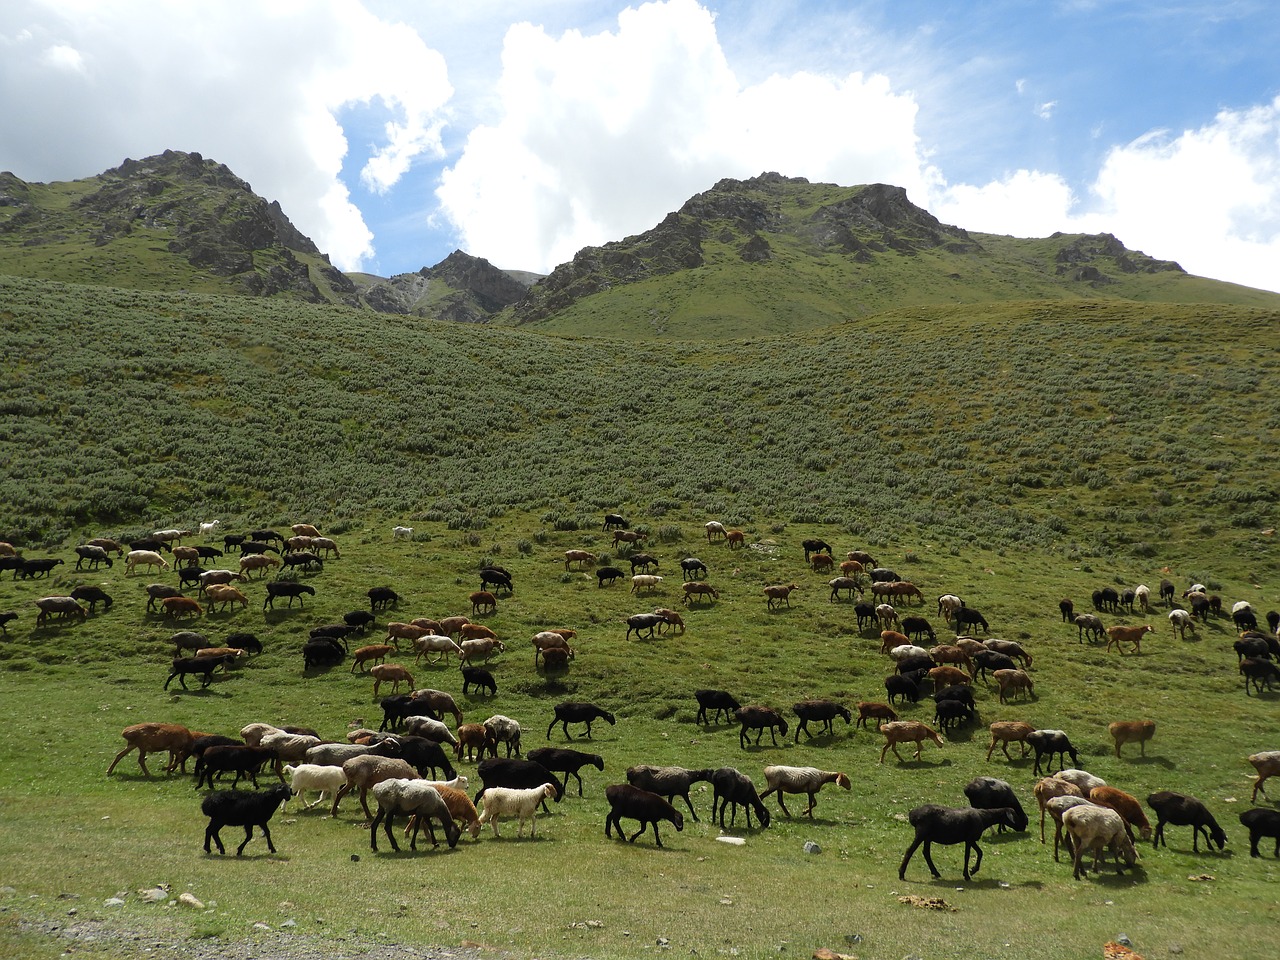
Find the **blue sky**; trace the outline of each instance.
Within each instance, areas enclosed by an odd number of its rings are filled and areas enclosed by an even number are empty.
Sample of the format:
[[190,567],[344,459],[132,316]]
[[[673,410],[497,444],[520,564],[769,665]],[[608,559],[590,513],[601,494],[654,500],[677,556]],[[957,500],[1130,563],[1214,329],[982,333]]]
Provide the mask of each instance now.
[[279,0],[195,5],[173,0],[10,0],[0,8],[0,166],[31,182],[80,178],[168,148],[194,150],[225,163],[284,211],[342,267],[389,275],[435,264],[458,247],[503,267],[546,272],[581,248],[642,231],[722,177],[749,177],[767,170],[845,184],[890,181],[944,221],[977,230],[1034,237],[1054,232],[1112,232],[1128,245],[1211,277],[1280,290],[1280,16],[1271,0],[1110,0],[819,2],[662,0],[645,4],[568,0],[516,3],[499,0]]

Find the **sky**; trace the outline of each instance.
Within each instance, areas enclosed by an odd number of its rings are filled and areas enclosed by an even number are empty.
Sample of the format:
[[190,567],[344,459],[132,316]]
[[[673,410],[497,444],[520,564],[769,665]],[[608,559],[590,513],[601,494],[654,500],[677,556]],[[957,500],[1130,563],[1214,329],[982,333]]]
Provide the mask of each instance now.
[[286,213],[341,268],[388,276],[434,265],[458,248],[505,268],[546,273],[581,249],[642,232],[723,177],[745,179],[768,171],[843,185],[893,183],[942,221],[976,231],[1029,237],[1061,232],[1112,233],[1128,246],[1205,276],[1280,291],[1280,14],[1273,0],[663,0],[630,5],[606,0],[224,0],[5,0],[0,6],[0,167],[31,183],[78,179],[169,149],[193,151],[223,163]]

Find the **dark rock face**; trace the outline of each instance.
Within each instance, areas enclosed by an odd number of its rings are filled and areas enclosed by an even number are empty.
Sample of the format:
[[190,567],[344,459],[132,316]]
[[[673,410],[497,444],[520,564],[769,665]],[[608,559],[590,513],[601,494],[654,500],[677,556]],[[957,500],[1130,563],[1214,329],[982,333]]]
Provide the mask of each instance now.
[[455,250],[436,266],[423,268],[415,273],[401,274],[373,284],[363,291],[362,299],[369,307],[382,313],[415,315],[461,322],[487,322],[494,314],[525,296],[527,286],[485,260]]
[[[1076,237],[1057,252],[1055,270],[1058,275],[1097,286],[1115,282],[1105,271],[1110,268],[1123,273],[1185,272],[1177,262],[1158,260],[1136,251],[1130,251],[1111,233]],[[1056,233],[1050,239],[1064,238],[1064,234]]]

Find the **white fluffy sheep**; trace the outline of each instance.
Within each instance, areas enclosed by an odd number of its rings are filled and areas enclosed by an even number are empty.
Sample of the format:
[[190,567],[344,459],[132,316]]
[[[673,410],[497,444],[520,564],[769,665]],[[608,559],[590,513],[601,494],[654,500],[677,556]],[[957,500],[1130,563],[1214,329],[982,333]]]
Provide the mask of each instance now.
[[1055,863],[1059,858],[1059,849],[1064,840],[1069,854],[1073,852],[1072,842],[1069,835],[1064,836],[1063,816],[1069,810],[1077,806],[1097,806],[1082,796],[1062,795],[1048,799],[1045,804],[1045,808],[1052,818],[1055,824],[1054,855]]
[[778,765],[772,765],[764,767],[764,775],[768,788],[760,794],[761,801],[772,793],[777,793],[780,808],[789,818],[790,814],[783,801],[783,793],[806,794],[809,799],[809,806],[804,813],[812,818],[816,800],[816,794],[823,785],[833,782],[845,790],[851,790],[850,778],[842,772],[824,771],[814,767],[801,767]]
[[[284,765],[283,772],[288,775],[293,794],[303,805],[304,811],[325,802],[326,796],[333,797],[346,783],[346,776],[341,767],[324,766],[312,764]],[[315,801],[307,803],[305,793],[312,790],[319,791],[319,795]]]
[[531,838],[535,836],[537,807],[546,799],[554,799],[558,793],[555,785],[547,783],[537,787],[524,789],[497,787],[488,788],[481,795],[482,811],[478,819],[481,824],[488,823],[492,825],[495,838],[499,836],[498,821],[502,816],[516,817],[519,821],[518,836],[522,836],[525,821],[529,821]]

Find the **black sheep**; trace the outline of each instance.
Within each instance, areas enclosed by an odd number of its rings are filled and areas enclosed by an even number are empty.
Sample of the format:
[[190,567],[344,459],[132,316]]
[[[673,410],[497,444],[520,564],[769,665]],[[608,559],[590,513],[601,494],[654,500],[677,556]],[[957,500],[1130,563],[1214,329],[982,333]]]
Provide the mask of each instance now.
[[860,602],[855,604],[854,609],[858,631],[861,632],[868,627],[873,627],[879,625],[879,618],[875,611],[875,605],[865,602]]
[[270,749],[242,744],[211,745],[204,749],[196,766],[197,779],[195,785],[197,789],[206,782],[211,789],[214,785],[214,779],[223,773],[235,770],[236,776],[232,784],[233,789],[242,777],[247,777],[257,789],[256,775],[264,765],[275,759],[275,753]]
[[703,561],[695,557],[681,559],[680,564],[684,575],[687,580],[698,580],[705,579],[708,575],[708,569]]
[[770,821],[770,815],[760,798],[756,789],[749,777],[732,767],[720,767],[713,772],[711,782],[713,786],[713,800],[712,821],[716,819],[718,808],[720,826],[725,827],[724,818],[726,810],[732,805],[729,828],[732,828],[736,820],[736,813],[739,806],[743,806],[746,810],[747,828],[751,829],[751,812],[755,812],[761,828],[768,828]]
[[24,559],[20,571],[16,571],[14,579],[18,578],[16,573],[21,572],[23,579],[35,579],[49,576],[55,567],[65,562],[60,558],[38,558],[34,559]]
[[699,819],[689,797],[692,784],[698,782],[710,782],[715,771],[713,768],[693,769],[671,766],[638,765],[628,768],[626,774],[628,783],[639,788],[659,795],[672,802],[678,796],[683,798],[696,823]]
[[1245,679],[1245,691],[1248,696],[1251,684],[1260,696],[1265,685],[1269,690],[1273,681],[1280,682],[1280,667],[1269,660],[1249,657],[1242,660],[1239,665],[1239,672]]
[[748,730],[756,730],[755,746],[759,746],[764,730],[769,729],[774,747],[777,745],[776,731],[780,731],[784,738],[788,731],[788,725],[784,717],[773,707],[750,705],[734,710],[734,718],[741,724],[740,735],[740,747],[746,749],[749,738]]
[[300,607],[304,604],[302,598],[304,594],[314,596],[316,591],[310,585],[289,581],[272,581],[267,584],[267,595],[264,600],[263,609],[269,608],[274,609],[274,601],[279,597],[288,597],[288,607],[292,607],[293,598],[298,598]]
[[[720,722],[722,712],[726,722],[733,711],[741,707],[740,703],[727,691],[713,689],[699,689],[694,691],[694,696],[700,706],[695,718],[695,723],[703,723]],[[708,710],[714,711],[713,717],[708,717]]]
[[1194,797],[1170,791],[1160,791],[1148,795],[1147,804],[1157,813],[1157,822],[1153,837],[1153,848],[1163,843],[1167,846],[1164,836],[1164,825],[1168,823],[1178,826],[1193,826],[1193,852],[1198,853],[1198,836],[1203,830],[1210,852],[1215,843],[1220,851],[1225,848],[1227,837],[1203,802]]
[[603,719],[612,726],[616,723],[616,718],[612,713],[592,703],[586,702],[562,702],[555,707],[553,719],[549,725],[546,738],[549,739],[554,726],[558,723],[562,725],[566,738],[570,738],[568,723],[585,723],[586,727],[585,737],[591,738],[591,724],[598,719]]
[[[556,789],[555,801],[559,803],[563,795],[563,784],[546,768],[532,760],[516,758],[490,758],[481,761],[477,766],[476,773],[481,781],[481,787],[476,793],[474,802],[479,803],[484,790],[493,787],[505,787],[519,789],[531,789],[550,782]],[[541,805],[545,812],[547,808],[544,800]]]
[[453,779],[457,774],[446,753],[442,744],[422,737],[414,736],[400,736],[395,739],[400,749],[399,756],[415,768],[421,777],[435,779],[437,769],[444,772],[443,779]]
[[833,555],[832,547],[824,541],[816,538],[802,540],[801,546],[804,550],[805,562],[809,562],[811,554],[815,553],[824,552],[829,556]]
[[105,610],[109,610],[113,603],[113,598],[100,588],[92,585],[78,586],[71,591],[70,596],[77,600],[88,603],[90,612],[95,612],[97,603],[102,603]]
[[252,539],[247,539],[239,544],[239,549],[242,557],[251,554],[263,554],[270,552],[279,555],[280,550],[263,541]]
[[370,627],[375,625],[375,618],[372,613],[361,610],[353,610],[343,615],[343,620],[345,624],[359,630],[365,630]]
[[282,559],[282,569],[288,569],[296,567],[306,570],[310,570],[314,567],[323,570],[323,560],[318,554],[304,551],[285,553]]
[[1074,622],[1074,607],[1073,602],[1069,599],[1065,598],[1059,601],[1059,607],[1063,623],[1070,623]]
[[1018,663],[1008,656],[998,652],[988,650],[978,652],[972,657],[975,669],[974,673],[975,679],[983,679],[986,683],[988,674],[1003,669],[1018,669]]
[[[986,810],[1008,808],[1014,812],[1012,828],[1020,832],[1026,831],[1028,824],[1028,818],[1010,784],[1002,779],[982,776],[976,778],[964,787],[964,793],[973,808]],[[997,824],[999,832],[1003,832],[1006,823],[1002,822]]]
[[225,646],[243,649],[250,653],[255,655],[263,653],[263,646],[260,640],[252,633],[236,631],[229,634],[225,639]]
[[630,562],[633,576],[638,570],[645,573],[650,572],[650,566],[654,570],[660,569],[658,561],[655,557],[646,553],[639,553],[630,558]]
[[607,531],[614,529],[627,529],[629,524],[624,517],[618,514],[605,514],[602,530]]
[[616,580],[625,576],[624,572],[616,567],[608,566],[597,568],[596,574],[598,581],[598,587],[603,587],[607,585],[612,585]]
[[487,669],[470,666],[463,666],[461,670],[463,682],[462,687],[463,695],[468,694],[471,686],[475,686],[478,691],[487,691],[488,695],[496,695],[497,689],[496,681],[492,673]]
[[620,822],[623,817],[640,821],[640,829],[626,840],[633,843],[652,823],[656,846],[663,847],[658,831],[658,823],[665,820],[671,822],[681,832],[684,824],[683,815],[666,800],[656,794],[641,789],[629,784],[614,784],[606,787],[605,794],[610,806],[610,811],[606,818],[605,829],[606,838],[611,836],[611,827],[616,827],[620,838],[625,837]]
[[[905,871],[916,850],[923,844],[925,860],[935,880],[941,877],[932,860],[931,847],[933,843],[948,845],[964,843],[965,847],[963,877],[967,881],[980,869],[983,853],[977,842],[985,830],[991,826],[1001,824],[1016,828],[1015,811],[1009,808],[986,809],[964,808],[949,808],[934,804],[925,804],[911,810],[908,815],[909,822],[915,829],[915,837],[905,853],[899,869],[900,880],[905,880]],[[976,852],[976,860],[971,869],[969,863],[971,850]]]
[[973,705],[964,701],[944,698],[936,701],[934,723],[941,729],[946,730],[959,725],[977,720],[977,714]]
[[480,587],[483,591],[492,585],[496,588],[503,589],[513,594],[513,583],[511,575],[507,571],[494,567],[481,568],[480,575],[481,580]]
[[78,557],[75,567],[77,571],[81,570],[84,564],[88,563],[91,570],[97,569],[98,565],[105,562],[109,569],[113,562],[104,548],[92,545],[78,545],[74,549]]
[[895,704],[895,698],[905,698],[914,703],[918,702],[920,695],[918,684],[911,676],[895,674],[885,678],[884,684],[890,705]]
[[628,630],[624,639],[628,639],[634,630],[639,639],[643,630],[647,639],[653,639],[655,629],[659,626],[668,622],[664,615],[653,613],[634,614],[626,619]]
[[954,628],[959,633],[966,632],[966,627],[980,626],[983,633],[990,633],[989,624],[981,613],[971,608],[962,607],[954,611]]
[[367,593],[371,606],[371,612],[376,614],[379,609],[386,609],[398,603],[400,599],[399,595],[389,587],[373,587]]
[[203,769],[200,760],[206,750],[214,746],[228,746],[243,745],[244,741],[240,739],[217,734],[205,734],[194,739],[187,748],[179,752],[178,765],[182,773],[186,773],[186,763],[188,759],[195,758],[196,762],[195,774],[198,778]]
[[0,614],[0,632],[7,636],[7,624],[19,618],[18,615],[15,611],[7,611]]
[[189,657],[182,657],[176,658],[172,661],[171,670],[164,684],[162,689],[167,690],[170,683],[176,677],[180,680],[180,684],[184,690],[190,689],[185,685],[185,675],[198,674],[202,677],[201,689],[207,688],[211,682],[213,671],[234,659],[234,655],[219,655],[221,656]]
[[912,639],[918,640],[927,635],[931,643],[936,641],[936,633],[927,619],[919,616],[906,616],[901,620],[902,632]]
[[1264,838],[1274,838],[1276,842],[1274,855],[1280,859],[1280,811],[1263,808],[1253,808],[1241,814],[1239,818],[1242,825],[1248,829],[1250,836],[1250,856],[1256,858],[1261,856],[1259,849],[1259,841]]
[[1267,612],[1265,616],[1270,632],[1274,635],[1280,630],[1280,611],[1271,610]]
[[902,675],[906,675],[921,672],[926,674],[937,665],[930,656],[923,654],[917,654],[898,661],[896,671]]
[[346,638],[353,633],[357,631],[356,627],[344,623],[342,624],[328,624],[313,628],[309,632],[309,639],[330,639],[342,646],[344,650],[349,649]]
[[1058,730],[1035,730],[1026,737],[1026,742],[1036,751],[1033,772],[1038,777],[1041,773],[1041,760],[1047,758],[1045,767],[1047,775],[1051,770],[1053,754],[1058,754],[1061,769],[1065,768],[1065,754],[1070,754],[1073,767],[1080,768],[1079,759],[1077,751],[1070,742],[1065,732]]
[[542,765],[551,773],[563,773],[566,787],[570,775],[577,779],[579,796],[583,796],[583,784],[579,771],[584,766],[592,766],[601,771],[605,770],[602,756],[565,748],[544,747],[529,751],[526,758]]
[[210,559],[225,556],[223,551],[211,546],[198,545],[194,548],[197,552],[198,556],[203,559]]
[[342,663],[345,657],[345,651],[338,641],[328,638],[321,637],[309,640],[303,645],[304,670],[316,667],[331,667]]
[[291,795],[291,789],[288,785],[282,784],[261,792],[230,790],[215,791],[204,798],[201,805],[201,812],[210,818],[206,829],[204,847],[205,853],[210,853],[210,841],[215,842],[220,854],[225,854],[225,849],[219,835],[222,826],[244,826],[246,839],[237,847],[236,855],[240,856],[252,837],[253,826],[260,827],[270,852],[276,853],[267,823],[276,811]]
[[829,735],[834,735],[833,721],[836,716],[842,717],[848,725],[853,720],[848,709],[830,700],[817,699],[801,701],[794,704],[793,709],[799,720],[795,733],[795,742],[798,742],[799,735],[803,731],[813,740],[813,735],[807,728],[808,722],[822,723],[823,727],[822,732]]

